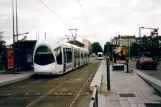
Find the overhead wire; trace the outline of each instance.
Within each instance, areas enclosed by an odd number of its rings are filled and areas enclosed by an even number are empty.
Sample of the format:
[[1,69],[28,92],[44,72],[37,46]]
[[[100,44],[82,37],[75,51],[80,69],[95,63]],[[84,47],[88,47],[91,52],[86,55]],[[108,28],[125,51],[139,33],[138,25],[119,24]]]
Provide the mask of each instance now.
[[[79,0],[78,1],[79,5],[85,18],[88,25],[91,31],[92,32],[93,32],[89,22],[87,17],[85,13]],[[93,33],[94,37],[96,37],[95,33],[94,35]]]
[[91,27],[88,20],[84,11],[79,0],[78,1],[78,2],[83,14],[89,27],[91,30]]
[[[60,20],[66,25],[68,24],[58,15],[49,7],[41,0],[38,0],[50,11]],[[79,0],[78,1],[79,5],[84,16],[88,26],[90,29],[91,31],[91,27],[89,23],[89,22],[85,13]]]
[[68,24],[59,16],[51,9],[43,2],[44,1],[38,0],[49,10],[56,16],[57,16],[58,19],[62,21],[66,26]]

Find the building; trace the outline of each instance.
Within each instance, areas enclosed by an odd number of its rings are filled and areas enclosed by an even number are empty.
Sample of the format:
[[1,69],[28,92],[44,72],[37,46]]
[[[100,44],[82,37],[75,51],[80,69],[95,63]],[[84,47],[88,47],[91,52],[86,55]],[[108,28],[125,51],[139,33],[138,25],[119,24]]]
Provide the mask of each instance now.
[[89,40],[85,39],[83,39],[84,48],[88,50],[90,54],[92,51],[92,44]]
[[114,45],[124,46],[128,47],[133,43],[131,42],[136,42],[136,38],[135,35],[133,36],[123,36],[113,37],[115,38],[111,40],[110,43]]

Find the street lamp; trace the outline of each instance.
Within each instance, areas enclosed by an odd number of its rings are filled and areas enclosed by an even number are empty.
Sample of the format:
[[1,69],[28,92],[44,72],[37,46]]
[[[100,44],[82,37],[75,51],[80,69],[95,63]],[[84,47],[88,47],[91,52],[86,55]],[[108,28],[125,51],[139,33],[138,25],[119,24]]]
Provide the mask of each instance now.
[[[17,16],[19,14],[17,13],[17,0],[16,1],[15,0],[12,0],[12,22],[13,22],[13,45],[15,41],[15,36],[18,35],[18,16]],[[18,41],[18,36],[17,36],[17,41]],[[17,28],[15,29],[15,27]],[[14,6],[15,6],[15,9]],[[15,31],[16,30],[16,32]],[[15,34],[15,33],[17,33]],[[14,1],[15,1],[15,2]],[[16,4],[15,4],[16,3]],[[16,18],[16,19],[15,19]]]
[[144,27],[139,27],[139,37],[141,37],[141,28],[146,28]]
[[153,30],[156,35],[158,36],[158,29],[160,28],[149,28],[143,27],[139,27],[139,37],[141,37],[141,28],[145,29],[149,29]]
[[[27,33],[18,34],[18,36],[26,34],[29,34],[29,32],[25,32]],[[17,36],[17,35],[16,34],[16,36]]]
[[18,36],[22,35],[29,34],[29,32],[25,32],[27,33],[24,33],[16,35],[14,36],[17,36],[17,43],[18,41]]

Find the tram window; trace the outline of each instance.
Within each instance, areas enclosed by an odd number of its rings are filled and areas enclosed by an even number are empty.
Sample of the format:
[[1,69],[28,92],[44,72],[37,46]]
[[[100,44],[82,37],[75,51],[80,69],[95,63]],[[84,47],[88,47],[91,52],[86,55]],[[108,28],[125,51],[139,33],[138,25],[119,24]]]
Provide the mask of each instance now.
[[83,52],[81,52],[81,57],[83,60]]
[[74,50],[74,58],[78,57],[77,56],[77,52],[78,51]]
[[55,61],[52,51],[46,46],[41,46],[37,48],[34,59],[34,63],[41,65],[45,65],[55,62]]
[[76,50],[76,54],[77,58],[80,58],[80,55],[79,50]]
[[55,54],[57,62],[57,64],[62,64],[62,54],[61,47],[60,47],[56,49],[55,50]]
[[72,61],[72,49],[68,48],[66,48],[67,61],[67,63],[71,63]]
[[85,55],[85,58],[87,58],[87,53],[83,54]]

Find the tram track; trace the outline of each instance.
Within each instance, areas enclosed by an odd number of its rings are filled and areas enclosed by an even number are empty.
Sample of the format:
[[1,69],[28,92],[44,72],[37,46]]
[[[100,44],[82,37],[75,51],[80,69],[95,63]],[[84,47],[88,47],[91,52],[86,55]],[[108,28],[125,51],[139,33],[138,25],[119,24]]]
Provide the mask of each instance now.
[[[92,64],[85,68],[85,69],[82,69],[80,72],[70,77],[70,78],[55,87],[51,90],[49,91],[42,96],[38,98],[39,98],[32,102],[28,105],[26,107],[32,107],[36,105],[36,103],[37,103],[42,100],[42,99],[45,98],[46,96],[52,96],[49,94],[54,93],[55,90],[61,87],[60,86],[64,85],[66,83],[70,80],[77,76],[83,72],[88,69],[91,68],[92,65],[96,64],[97,62],[92,63]],[[73,99],[71,100],[71,103],[73,102]],[[57,95],[56,91],[55,93]],[[64,96],[64,95],[61,95],[61,96]],[[69,104],[69,107],[71,104]],[[65,94],[65,96],[67,95]],[[70,94],[68,96],[70,96]],[[76,94],[76,96],[78,95]],[[59,95],[60,96],[60,95]]]
[[101,63],[99,63],[96,68],[93,69],[93,72],[86,81],[82,87],[75,96],[74,99],[72,99],[70,103],[69,102],[68,107],[72,107],[75,102],[84,88],[87,84],[88,82],[95,73],[95,72],[98,68],[100,64]]
[[[13,84],[9,85],[10,86],[1,87],[0,90],[0,106],[5,107],[28,107],[35,106],[36,102],[33,106],[33,104],[30,104],[34,102],[34,101],[39,103],[39,101],[37,99],[41,100],[39,99],[43,98],[41,97],[45,95],[45,97],[65,96],[73,96],[72,92],[71,95],[63,94],[54,94],[58,92],[56,92],[53,94],[48,93],[53,91],[50,90],[56,87],[57,87],[58,90],[60,90],[59,88],[64,81],[70,80],[70,78],[74,76],[78,76],[82,73],[81,72],[89,70],[91,68],[97,64],[97,61],[93,61],[93,62],[83,67],[79,68],[64,75],[53,78],[52,76],[52,78],[48,77],[50,78],[40,79],[34,78]],[[13,88],[15,87],[16,89]],[[44,107],[46,107],[45,105]],[[9,94],[11,95],[8,95]]]

